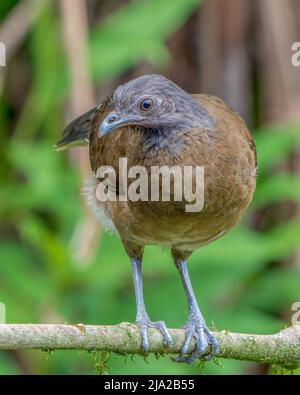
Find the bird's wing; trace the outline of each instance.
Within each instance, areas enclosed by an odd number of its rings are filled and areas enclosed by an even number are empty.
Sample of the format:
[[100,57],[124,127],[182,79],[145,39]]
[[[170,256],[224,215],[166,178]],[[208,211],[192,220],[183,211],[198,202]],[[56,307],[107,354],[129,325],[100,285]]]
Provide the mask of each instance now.
[[63,132],[63,138],[54,146],[57,151],[68,149],[73,146],[84,145],[88,144],[89,140],[89,134],[92,123],[97,110],[99,109],[99,105],[91,110],[72,121],[69,125],[67,125]]
[[[256,147],[251,135],[244,121],[239,114],[230,107],[221,99],[215,96],[207,94],[193,94],[194,99],[198,101],[209,113],[215,120],[219,121],[224,124],[224,117],[226,117],[229,121],[226,122],[226,124],[231,124],[230,119],[234,118],[238,123],[239,127],[239,131],[244,134],[249,143],[251,149],[253,153],[255,162],[255,166],[257,167],[257,160]],[[220,118],[222,115],[223,119]]]

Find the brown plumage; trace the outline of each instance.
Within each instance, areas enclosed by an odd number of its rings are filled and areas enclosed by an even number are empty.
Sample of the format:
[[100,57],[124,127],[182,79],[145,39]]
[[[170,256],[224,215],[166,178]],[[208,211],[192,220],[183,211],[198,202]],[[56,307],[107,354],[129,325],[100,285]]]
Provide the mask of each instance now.
[[[148,349],[147,327],[156,327],[162,332],[166,345],[170,344],[171,339],[163,322],[152,323],[147,315],[142,295],[141,264],[144,246],[151,244],[170,247],[174,261],[181,277],[189,306],[189,316],[186,326],[186,339],[181,356],[177,357],[177,361],[191,362],[205,353],[207,360],[218,352],[218,345],[205,323],[195,299],[186,267],[186,260],[194,250],[226,234],[238,221],[252,199],[256,182],[256,150],[250,134],[243,120],[219,98],[207,95],[189,95],[164,77],[153,75],[139,78],[120,87],[95,110],[73,122],[68,128],[65,138],[71,133],[74,141],[74,131],[77,126],[77,132],[81,139],[83,130],[89,140],[91,166],[95,176],[99,166],[111,166],[118,171],[120,158],[128,158],[128,167],[139,165],[144,166],[150,174],[151,166],[204,166],[204,206],[201,211],[190,213],[185,211],[185,202],[165,201],[116,201],[99,202],[96,197],[96,189],[99,182],[93,175],[86,187],[89,205],[106,227],[117,232],[131,261],[137,300],[137,322],[141,331],[143,349]],[[192,337],[196,338],[196,350],[189,356],[184,356]]]

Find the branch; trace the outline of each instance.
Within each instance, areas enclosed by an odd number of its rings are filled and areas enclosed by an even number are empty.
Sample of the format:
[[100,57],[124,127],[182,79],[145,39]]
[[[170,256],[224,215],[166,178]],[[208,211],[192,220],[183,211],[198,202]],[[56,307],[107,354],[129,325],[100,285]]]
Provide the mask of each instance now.
[[[129,323],[123,323],[113,326],[100,326],[79,324],[75,325],[19,324],[0,324],[0,350],[40,349],[45,350],[94,350],[112,352],[120,354],[144,354],[140,346],[140,336],[138,328],[134,325]],[[220,353],[219,357],[224,358],[275,364],[292,370],[300,366],[300,325],[295,325],[272,335],[258,335],[234,333],[223,331],[214,333],[220,344]],[[170,333],[173,339],[173,344],[168,350],[164,347],[161,334],[155,329],[149,329],[149,353],[164,354],[178,354],[183,344],[185,335],[184,330],[180,329],[171,329]],[[189,352],[193,350],[194,344],[192,342]]]

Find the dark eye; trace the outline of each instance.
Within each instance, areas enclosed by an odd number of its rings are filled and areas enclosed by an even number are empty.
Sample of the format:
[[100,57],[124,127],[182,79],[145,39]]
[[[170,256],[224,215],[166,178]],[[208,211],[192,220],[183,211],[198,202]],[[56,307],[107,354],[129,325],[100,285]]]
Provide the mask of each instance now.
[[151,111],[153,109],[154,105],[154,101],[150,98],[147,98],[143,99],[140,103],[140,109],[144,112]]

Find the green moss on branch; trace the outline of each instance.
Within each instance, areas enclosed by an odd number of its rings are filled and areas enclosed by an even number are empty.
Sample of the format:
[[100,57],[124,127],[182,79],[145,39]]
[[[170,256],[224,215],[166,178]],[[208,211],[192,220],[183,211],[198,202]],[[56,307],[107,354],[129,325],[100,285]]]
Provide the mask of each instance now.
[[[78,325],[16,324],[0,324],[0,349],[5,350],[33,349],[50,350],[96,350],[112,352],[124,355],[135,354],[143,355],[140,345],[140,336],[138,328],[134,325],[129,323],[123,323],[113,326],[103,326],[76,324]],[[220,358],[233,359],[278,365],[290,369],[294,369],[300,366],[300,324],[283,330],[276,334],[270,335],[257,335],[225,332],[214,332],[220,344]],[[162,354],[178,354],[183,344],[185,335],[183,329],[169,329],[173,340],[173,345],[168,349],[164,347],[161,334],[155,329],[149,329],[149,353]],[[194,344],[192,343],[189,351],[193,350]]]

